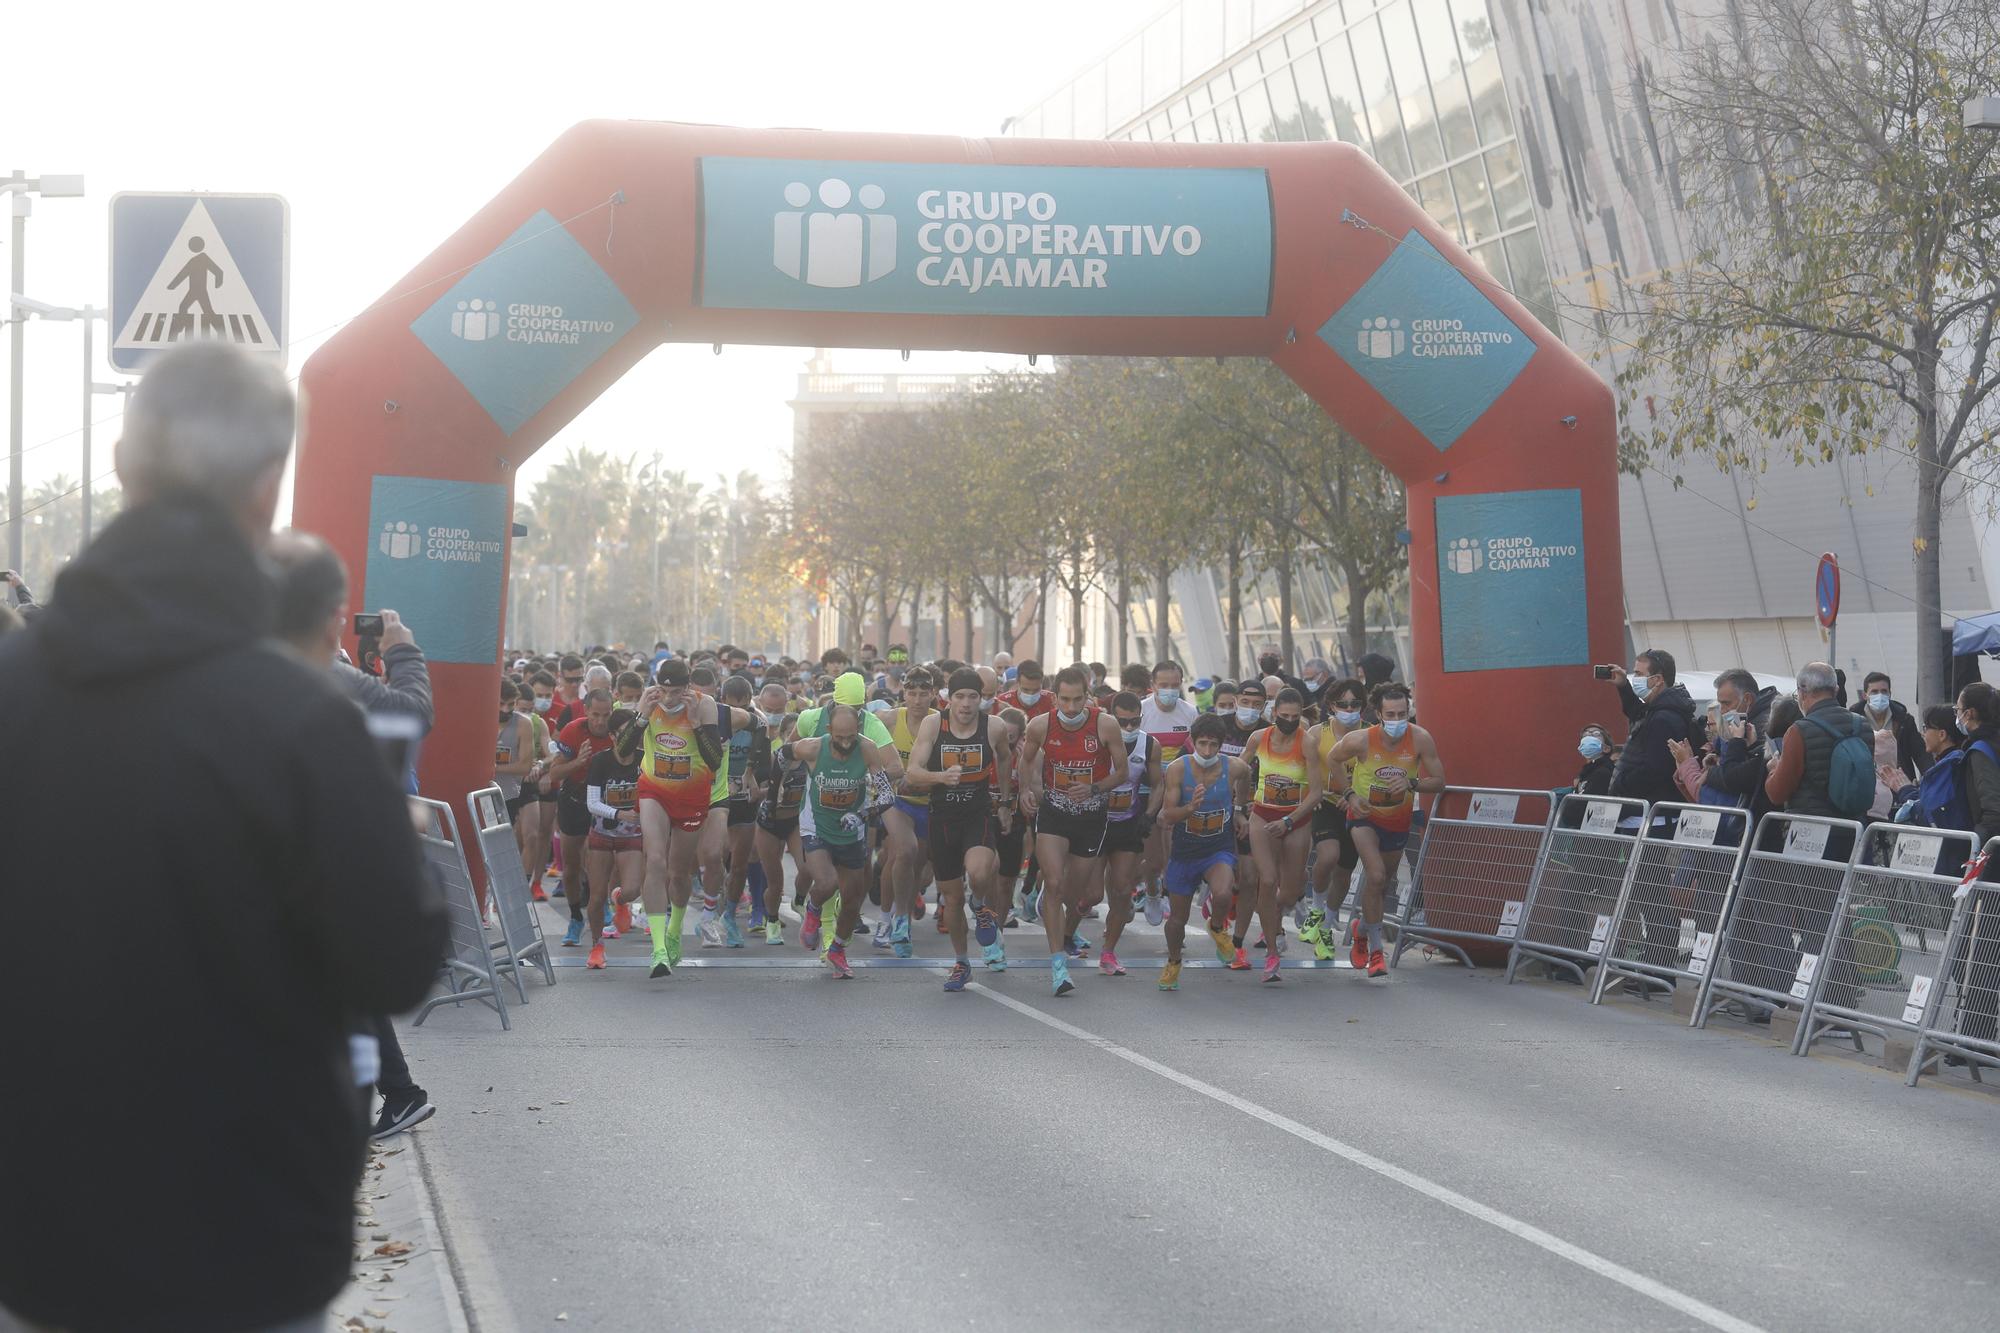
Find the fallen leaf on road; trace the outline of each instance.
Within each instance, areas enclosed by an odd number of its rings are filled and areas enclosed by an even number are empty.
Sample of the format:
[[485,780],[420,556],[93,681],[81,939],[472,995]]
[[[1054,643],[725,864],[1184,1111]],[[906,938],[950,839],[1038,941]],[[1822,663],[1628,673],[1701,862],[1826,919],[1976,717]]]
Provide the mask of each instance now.
[[540,1111],[544,1108],[540,1107],[542,1106],[528,1105],[525,1110],[532,1111]]
[[367,1317],[381,1319],[387,1318],[389,1313],[387,1310],[375,1308],[366,1308],[363,1312]]
[[395,1241],[390,1241],[376,1247],[372,1254],[378,1257],[396,1257],[410,1254],[414,1246],[407,1242]]
[[571,1104],[570,1099],[558,1099],[555,1104],[560,1105],[566,1105]]
[[555,1321],[567,1321],[569,1317],[566,1312],[559,1312],[555,1317]]

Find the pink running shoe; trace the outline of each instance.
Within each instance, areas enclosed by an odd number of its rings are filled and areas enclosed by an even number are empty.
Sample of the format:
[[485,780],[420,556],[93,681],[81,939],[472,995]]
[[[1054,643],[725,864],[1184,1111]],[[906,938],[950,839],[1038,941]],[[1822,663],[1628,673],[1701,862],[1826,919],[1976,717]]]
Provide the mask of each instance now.
[[1101,974],[1108,976],[1121,976],[1126,975],[1126,970],[1119,962],[1114,952],[1106,949],[1100,952],[1099,967]]
[[1281,962],[1281,956],[1276,950],[1267,952],[1264,964],[1262,980],[1267,983],[1275,983],[1281,980],[1280,968]]
[[821,925],[821,913],[818,905],[808,905],[805,912],[800,937],[800,945],[809,952],[819,952]]
[[848,963],[845,942],[836,940],[829,948],[825,956],[837,979],[852,979],[853,973]]

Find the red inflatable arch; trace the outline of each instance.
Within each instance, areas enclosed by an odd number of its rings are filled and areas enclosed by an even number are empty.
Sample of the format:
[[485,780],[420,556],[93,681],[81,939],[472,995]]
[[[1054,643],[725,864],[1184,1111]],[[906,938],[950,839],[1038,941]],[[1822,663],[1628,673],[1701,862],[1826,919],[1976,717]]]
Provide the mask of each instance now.
[[645,122],[587,122],[574,128],[306,364],[295,522],[329,537],[355,572],[355,607],[395,606],[412,624],[432,660],[439,720],[421,761],[424,789],[453,803],[489,781],[513,486],[517,467],[656,344],[670,341],[1084,354],[1268,356],[1407,484],[1418,718],[1437,734],[1452,782],[1545,788],[1568,780],[1579,728],[1613,706],[1586,668],[1624,655],[1612,395],[1592,371],[1502,289],[1362,152],[1344,144],[1177,145],[767,131]]

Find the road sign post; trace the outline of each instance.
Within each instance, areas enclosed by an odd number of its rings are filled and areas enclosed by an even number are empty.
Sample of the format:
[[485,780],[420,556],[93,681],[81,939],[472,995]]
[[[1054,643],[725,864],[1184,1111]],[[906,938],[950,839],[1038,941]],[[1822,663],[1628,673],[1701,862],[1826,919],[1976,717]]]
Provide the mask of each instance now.
[[109,361],[115,371],[137,374],[174,343],[199,339],[226,340],[254,354],[285,362],[288,336],[289,206],[281,196],[248,194],[163,194],[126,192],[111,201]]
[[1817,619],[1828,640],[1828,660],[1838,671],[1836,625],[1840,601],[1840,573],[1836,556],[1832,553],[1825,553],[1820,557],[1815,577],[1815,596]]

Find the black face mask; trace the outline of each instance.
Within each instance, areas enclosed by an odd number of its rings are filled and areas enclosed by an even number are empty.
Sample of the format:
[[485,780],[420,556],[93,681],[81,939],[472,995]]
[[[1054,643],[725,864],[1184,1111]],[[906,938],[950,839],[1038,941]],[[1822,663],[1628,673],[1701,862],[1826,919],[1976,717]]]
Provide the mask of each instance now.
[[1260,659],[1259,665],[1266,675],[1277,675],[1280,663],[1279,659],[1274,657]]
[[503,708],[499,713],[499,722],[503,724],[516,715],[512,710]]
[[1276,718],[1274,724],[1280,733],[1288,736],[1294,733],[1299,725],[1299,718]]

